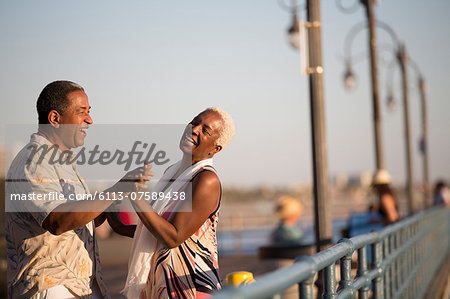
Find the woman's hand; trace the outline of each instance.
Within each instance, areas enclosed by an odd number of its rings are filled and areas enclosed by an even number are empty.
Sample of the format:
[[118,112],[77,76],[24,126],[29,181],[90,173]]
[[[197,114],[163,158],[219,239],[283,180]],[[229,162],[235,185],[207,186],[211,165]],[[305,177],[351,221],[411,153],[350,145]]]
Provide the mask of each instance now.
[[147,187],[146,182],[150,181],[154,174],[151,170],[152,166],[145,162],[144,161],[144,166],[135,169],[129,172],[111,188],[116,192],[124,192],[122,193],[138,192],[146,189]]

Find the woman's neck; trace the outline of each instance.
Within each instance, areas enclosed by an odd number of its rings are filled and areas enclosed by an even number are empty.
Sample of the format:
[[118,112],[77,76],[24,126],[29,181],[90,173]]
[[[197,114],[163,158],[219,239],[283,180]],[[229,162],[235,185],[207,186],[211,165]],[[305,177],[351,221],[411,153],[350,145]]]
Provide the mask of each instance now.
[[181,160],[181,162],[180,167],[176,173],[173,178],[174,179],[178,178],[178,176],[182,174],[185,170],[194,164],[202,160],[197,161],[193,160],[191,155],[189,154],[184,154]]
[[175,179],[188,168],[192,165],[194,164],[192,160],[192,156],[188,154],[184,154],[181,160],[181,162],[180,166],[178,170],[174,176],[173,179]]

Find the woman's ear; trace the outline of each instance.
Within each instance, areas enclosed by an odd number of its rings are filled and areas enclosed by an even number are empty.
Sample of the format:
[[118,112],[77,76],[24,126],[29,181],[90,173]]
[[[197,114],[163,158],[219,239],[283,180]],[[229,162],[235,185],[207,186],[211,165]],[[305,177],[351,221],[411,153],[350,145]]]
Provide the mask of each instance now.
[[48,115],[48,118],[49,124],[56,128],[58,128],[61,120],[61,116],[59,112],[55,110],[51,110]]
[[215,149],[215,153],[217,153],[221,151],[222,150],[222,146],[218,145],[217,145]]

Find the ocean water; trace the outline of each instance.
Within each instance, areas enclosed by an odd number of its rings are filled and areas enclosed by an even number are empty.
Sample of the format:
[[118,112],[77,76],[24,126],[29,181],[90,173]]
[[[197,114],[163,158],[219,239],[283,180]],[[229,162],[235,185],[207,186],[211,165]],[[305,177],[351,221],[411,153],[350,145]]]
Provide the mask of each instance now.
[[[258,254],[258,247],[270,244],[270,236],[274,227],[263,227],[259,228],[249,229],[236,232],[238,231],[222,231],[219,229],[217,233],[219,255],[231,255],[235,254],[250,255]],[[312,222],[304,222],[300,221],[299,226],[304,234],[304,244],[315,244],[314,228]],[[333,233],[332,240],[335,244],[342,236],[342,229],[346,228],[348,224],[348,218],[333,219]]]

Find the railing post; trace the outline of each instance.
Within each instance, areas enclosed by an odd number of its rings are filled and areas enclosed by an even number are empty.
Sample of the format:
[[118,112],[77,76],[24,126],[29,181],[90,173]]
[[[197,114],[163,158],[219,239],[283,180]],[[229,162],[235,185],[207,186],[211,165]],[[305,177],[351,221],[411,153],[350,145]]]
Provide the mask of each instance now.
[[[404,284],[406,275],[405,268],[406,260],[405,262],[406,252],[402,252],[404,253],[401,253],[398,259],[399,261],[399,279],[400,283],[399,286],[401,286]],[[398,248],[405,242],[404,233],[404,228],[401,228],[398,232],[398,239],[397,244],[398,244],[397,248]]]
[[[390,280],[391,274],[391,265],[387,264],[385,265],[384,274],[384,284],[385,290],[384,295],[385,293],[385,298],[390,298],[391,294],[391,287],[390,289],[391,283],[391,278]],[[383,244],[384,244],[383,248],[384,254],[384,258],[388,257],[389,256],[390,248],[389,236],[385,236],[383,240]]]
[[324,273],[325,287],[324,298],[328,299],[332,299],[337,298],[336,287],[335,268],[335,264],[333,261],[332,264],[326,267]]
[[382,245],[383,240],[378,240],[372,247],[372,259],[373,263],[372,265],[372,269],[377,269],[377,270],[380,274],[380,276],[374,279],[373,282],[373,298],[376,299],[380,299],[384,298],[383,289],[383,283],[384,285],[383,277],[384,277],[383,273],[385,273],[384,269],[381,268],[383,258]]
[[338,291],[348,288],[352,286],[351,269],[351,258],[352,254],[347,255],[341,259],[340,266],[341,279],[339,283],[339,286]]
[[[416,246],[416,243],[415,243],[407,249],[407,265],[408,263],[407,272],[407,277],[413,270],[414,272],[414,266],[415,264],[413,262],[414,251]],[[411,239],[414,237],[413,226],[414,225],[410,225],[407,229],[407,239]],[[411,296],[415,293],[415,287],[414,285],[409,288],[409,292]]]
[[[411,272],[415,271],[415,267],[414,256],[415,248],[417,247],[417,243],[421,241],[419,240],[419,241],[414,243],[411,247],[407,249],[408,259],[407,261],[408,265],[407,274],[411,273]],[[408,296],[410,296],[414,294],[416,290],[415,282],[411,284],[410,283],[406,290]],[[409,238],[413,238],[415,234],[414,233],[412,227],[409,227],[409,232],[408,236]]]
[[[391,296],[393,296],[397,287],[396,282],[397,278],[396,267],[396,260],[392,260],[390,264],[391,270],[391,278],[390,276],[391,282]],[[395,234],[391,234],[390,237],[390,252],[391,256],[396,250],[395,243]]]
[[346,243],[349,245],[349,249],[348,254],[345,255],[340,261],[340,270],[341,278],[339,282],[338,292],[342,292],[341,291],[350,289],[353,297],[354,295],[354,290],[352,286],[353,282],[351,275],[351,263],[352,255],[355,249],[354,250],[354,245],[352,241],[348,239],[342,239],[337,243]]
[[[364,277],[366,276],[368,272],[367,261],[367,253],[366,246],[363,247],[359,249],[358,250],[358,265],[357,276],[360,277]],[[368,298],[368,294],[369,288],[370,287],[366,286],[358,290],[359,298],[362,299],[366,299]]]
[[313,289],[314,275],[310,277],[302,282],[298,284],[299,288],[299,298],[304,299],[313,299]]
[[[395,273],[396,271],[395,279],[396,281],[395,290],[397,290],[400,288],[401,284],[401,273],[400,268],[401,264],[400,262],[400,258],[397,258],[395,264]],[[398,230],[395,234],[395,243],[394,247],[396,251],[397,251],[400,246],[400,239],[399,232]]]

